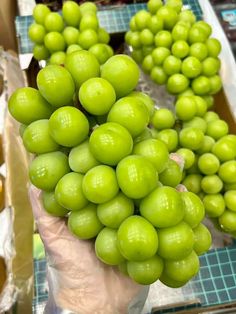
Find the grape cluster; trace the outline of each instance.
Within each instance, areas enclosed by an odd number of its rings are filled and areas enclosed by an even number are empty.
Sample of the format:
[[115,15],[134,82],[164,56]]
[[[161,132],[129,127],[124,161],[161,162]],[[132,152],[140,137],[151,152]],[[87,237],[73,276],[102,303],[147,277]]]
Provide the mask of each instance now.
[[141,134],[143,138],[151,136],[164,142],[167,146],[169,152],[176,152],[184,158],[184,170],[183,177],[179,168],[173,160],[169,161],[169,167],[159,174],[159,179],[163,184],[174,187],[181,183],[185,185],[188,190],[200,196],[204,204],[207,216],[213,220],[217,228],[232,235],[236,234],[236,152],[236,135],[229,134],[229,128],[227,122],[223,120],[213,111],[209,111],[214,105],[213,95],[220,91],[222,84],[219,72],[221,63],[218,57],[221,50],[221,44],[216,38],[210,38],[212,30],[210,25],[203,21],[196,22],[196,18],[190,10],[182,10],[182,0],[167,0],[165,6],[161,0],[150,0],[147,4],[148,11],[142,10],[136,13],[130,21],[130,28],[125,37],[126,41],[133,49],[131,55],[141,65],[143,70],[150,75],[152,80],[159,85],[165,84],[168,92],[176,96],[175,107],[175,115],[167,109],[156,110],[151,118],[151,131]]
[[166,85],[167,91],[172,94],[177,95],[184,93],[201,96],[215,95],[221,89],[222,85],[221,79],[218,74],[221,64],[220,60],[218,56],[221,50],[221,44],[216,38],[210,38],[212,30],[210,25],[203,21],[196,21],[196,17],[191,10],[182,10],[182,0],[167,0],[165,6],[161,0],[150,0],[147,4],[148,11],[142,10],[136,13],[130,20],[130,29],[125,36],[126,43],[132,47],[131,57],[141,65],[143,70],[150,75],[152,80],[159,85]]
[[108,45],[110,37],[106,30],[100,27],[98,19],[96,15],[97,9],[96,5],[91,2],[86,2],[80,5],[73,1],[65,1],[62,10],[62,15],[56,12],[51,12],[49,8],[45,5],[41,4],[36,5],[33,12],[34,23],[30,25],[28,32],[29,37],[34,44],[33,53],[35,59],[40,60],[47,60],[49,64],[55,64],[60,65],[64,64],[66,55],[79,50],[88,50],[95,55],[100,64],[104,64],[106,60],[113,55],[113,49]]
[[[26,87],[17,89],[10,98],[8,107],[12,116],[21,123],[21,134],[25,148],[36,156],[29,167],[29,176],[32,183],[42,191],[43,204],[46,211],[55,216],[68,217],[68,228],[77,238],[94,241],[96,254],[101,261],[109,265],[116,266],[135,281],[141,284],[150,284],[159,279],[169,287],[180,287],[197,274],[199,267],[199,256],[207,251],[211,245],[211,236],[207,228],[201,223],[205,213],[203,204],[199,197],[188,191],[181,192],[165,183],[170,176],[174,177],[177,168],[182,179],[181,169],[169,154],[167,145],[160,140],[152,137],[152,130],[148,127],[154,113],[154,103],[148,95],[134,90],[139,80],[139,67],[129,56],[117,55],[110,57],[101,68],[95,56],[89,51],[81,50],[67,55],[64,67],[57,65],[49,65],[39,71],[37,78],[37,89]],[[175,166],[172,172],[170,164]]]
[[175,105],[175,115],[167,109],[157,109],[152,117],[151,122],[153,129],[152,133],[154,137],[162,141],[167,145],[169,152],[175,152],[184,159],[184,170],[183,175],[175,165],[169,165],[168,169],[164,170],[160,175],[163,184],[170,186],[175,186],[181,183],[190,191],[199,196],[203,202],[207,216],[211,218],[219,230],[235,235],[236,233],[236,178],[236,135],[229,133],[229,128],[227,123],[219,117],[217,113],[213,111],[207,111],[207,104],[205,100],[199,96],[181,96],[177,101]]

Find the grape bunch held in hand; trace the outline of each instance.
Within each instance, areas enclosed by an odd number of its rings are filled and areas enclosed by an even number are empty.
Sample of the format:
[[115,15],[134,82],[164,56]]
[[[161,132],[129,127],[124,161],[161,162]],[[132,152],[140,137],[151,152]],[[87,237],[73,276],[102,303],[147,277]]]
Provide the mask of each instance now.
[[29,168],[30,181],[41,190],[44,208],[50,214],[61,217],[68,216],[68,228],[73,234],[81,239],[95,241],[95,249],[97,257],[106,264],[118,267],[135,281],[145,285],[150,284],[159,279],[165,284],[171,287],[180,287],[197,274],[199,267],[199,255],[207,251],[212,243],[209,231],[201,223],[205,213],[204,207],[200,199],[191,192],[179,192],[174,188],[161,183],[167,180],[168,174],[162,175],[167,170],[171,162],[167,145],[159,139],[153,138],[149,125],[154,112],[154,103],[148,95],[134,90],[139,80],[139,68],[130,57],[123,55],[116,55],[108,59],[101,68],[95,56],[90,51],[80,50],[67,55],[65,61],[65,67],[50,64],[38,72],[37,79],[37,90],[29,87],[17,89],[9,99],[9,110],[13,117],[22,124],[22,139],[27,150],[36,155]]

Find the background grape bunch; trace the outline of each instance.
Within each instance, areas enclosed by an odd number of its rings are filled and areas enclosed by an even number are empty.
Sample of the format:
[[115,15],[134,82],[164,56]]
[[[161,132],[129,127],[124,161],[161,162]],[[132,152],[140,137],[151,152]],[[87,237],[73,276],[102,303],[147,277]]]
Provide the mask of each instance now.
[[136,13],[132,18],[130,22],[130,30],[125,34],[126,43],[132,47],[131,54],[135,61],[141,64],[143,70],[150,75],[151,79],[160,86],[165,84],[168,92],[175,95],[197,95],[206,97],[217,93],[222,87],[221,79],[218,74],[221,63],[218,57],[221,50],[221,44],[216,38],[210,38],[212,30],[210,25],[203,21],[197,21],[193,12],[189,10],[182,10],[183,5],[181,0],[167,0],[165,6],[161,0],[150,0],[147,5],[148,11],[142,10]]
[[134,15],[130,22],[130,30],[125,34],[126,41],[132,48],[131,56],[140,64],[145,73],[149,74],[152,80],[159,85],[165,85],[167,92],[176,96],[175,105],[175,117],[165,109],[155,112],[152,118],[152,126],[157,132],[152,132],[156,138],[163,140],[168,146],[169,152],[177,152],[185,159],[184,177],[176,176],[164,181],[167,185],[174,186],[180,182],[186,186],[188,190],[198,195],[202,198],[206,211],[207,216],[211,218],[218,229],[235,235],[236,229],[236,193],[235,189],[236,149],[235,135],[229,133],[228,124],[213,111],[209,111],[214,105],[213,95],[219,92],[222,87],[221,79],[218,73],[220,69],[221,63],[219,56],[221,49],[221,43],[215,38],[210,38],[212,31],[211,26],[203,21],[197,21],[193,12],[183,9],[181,0],[167,0],[165,6],[161,0],[150,0],[147,5],[147,10],[141,10]]
[[42,4],[36,5],[33,12],[34,22],[30,26],[28,32],[29,37],[34,44],[33,53],[35,60],[46,60],[50,64],[55,64],[60,65],[64,64],[66,55],[79,50],[88,50],[94,54],[98,60],[100,64],[103,64],[107,59],[113,55],[113,49],[108,45],[110,37],[104,28],[99,27],[99,22],[96,14],[97,12],[97,8],[95,4],[91,2],[86,2],[80,5],[73,1],[64,2],[61,15],[56,12],[51,12],[47,6]]
[[[214,223],[217,229],[235,236],[236,228],[236,201],[235,178],[236,136],[233,134],[229,134],[229,129],[227,123],[219,117],[217,113],[213,111],[206,111],[207,105],[203,98],[196,96],[182,96],[175,104],[176,115],[171,111],[165,108],[156,109],[150,123],[152,130],[152,136],[166,143],[169,152],[176,153],[184,159],[184,170],[182,174],[175,164],[169,166],[160,176],[162,183],[173,187],[181,183],[190,191],[199,196],[202,200],[205,208],[206,214]],[[192,109],[196,113],[191,117],[190,112]],[[200,106],[204,111],[199,110]],[[175,169],[175,175],[172,174]]]

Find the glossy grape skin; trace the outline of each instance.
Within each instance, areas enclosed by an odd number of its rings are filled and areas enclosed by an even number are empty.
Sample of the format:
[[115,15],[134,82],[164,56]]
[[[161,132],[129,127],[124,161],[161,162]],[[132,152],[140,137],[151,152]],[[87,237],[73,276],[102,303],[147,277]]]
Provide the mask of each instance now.
[[47,33],[44,38],[44,44],[46,47],[50,52],[51,53],[60,51],[64,51],[66,47],[66,44],[64,38],[62,34],[58,32],[53,31],[48,33]]
[[49,120],[50,133],[53,139],[59,144],[66,147],[72,147],[76,146],[82,142],[87,138],[89,130],[89,124],[87,119],[85,115],[78,109],[74,107],[70,106],[66,106],[58,109],[53,113]]
[[70,215],[68,221],[68,227],[71,232],[76,236],[81,239],[88,240],[86,239],[91,239],[97,236],[100,231],[103,227],[103,226],[99,220],[96,213],[96,205],[91,203],[90,203],[82,209],[78,211],[73,211]]
[[236,212],[236,191],[234,190],[229,190],[224,194],[224,198],[225,202],[227,208],[235,212]]
[[193,229],[195,240],[194,246],[193,248],[197,255],[201,255],[208,251],[211,246],[212,242],[212,239],[210,231],[209,231],[205,225],[201,224],[200,224],[195,228]]
[[226,183],[235,183],[236,181],[236,161],[234,160],[229,160],[231,161],[227,161],[221,164],[218,174],[221,179]]
[[140,206],[140,211],[141,215],[152,223],[155,227],[162,228],[170,227],[180,223],[184,216],[183,203],[180,194],[174,188],[170,187],[158,187],[142,200]]
[[139,262],[132,261],[128,261],[127,264],[127,270],[130,277],[135,281],[140,284],[144,285],[148,285],[153,283],[157,280],[158,280],[163,270],[163,265],[164,265],[162,260],[159,256],[155,255],[152,257],[144,261],[137,261]]
[[158,255],[166,259],[171,260],[176,260],[184,258],[189,254],[190,254],[193,249],[194,243],[194,234],[191,228],[188,224],[184,222],[180,222],[180,223],[174,226],[168,228],[158,229],[159,246],[158,251]]
[[47,15],[51,12],[49,8],[46,5],[42,4],[38,4],[34,7],[33,14],[34,20],[38,23],[44,25],[44,22]]
[[51,12],[45,17],[44,24],[44,25],[47,31],[50,32],[54,31],[59,32],[61,32],[63,30],[64,24],[63,20],[61,16],[61,15],[56,12]]
[[62,12],[63,18],[67,25],[77,27],[79,24],[81,18],[81,14],[79,5],[76,2],[72,1],[65,1],[62,8]]
[[232,232],[236,231],[236,212],[232,211],[227,209],[228,210],[225,210],[223,214],[220,216],[218,220],[221,227],[221,228],[227,232]]
[[27,125],[36,120],[49,118],[53,110],[49,103],[43,98],[39,91],[33,88],[29,87],[24,87],[22,88],[18,88],[11,96],[8,103],[8,107],[9,111],[14,118],[19,122]]
[[43,44],[44,40],[44,37],[46,33],[45,29],[42,25],[34,23],[32,24],[31,24],[28,31],[28,35],[31,40],[32,41],[37,44]]
[[144,261],[149,258],[155,255],[158,247],[158,238],[157,233],[154,227],[145,219],[139,216],[134,215],[130,217],[123,221],[118,230],[118,247],[123,256],[127,259],[131,261]]
[[60,66],[56,65],[49,65],[38,72],[37,79],[37,85],[40,92],[45,99],[51,104],[56,107],[64,106],[70,104],[72,101],[75,90],[75,86],[72,78],[69,72],[64,68]]
[[50,53],[48,49],[43,45],[40,45],[36,44],[35,46],[34,44],[33,51],[33,55],[35,59],[39,61],[42,60],[46,60],[50,57]]
[[116,176],[114,169],[108,166],[104,165],[98,165],[88,171],[85,175],[83,179],[82,186],[83,192],[86,198],[91,202],[98,204],[104,203],[112,199],[117,194],[119,189]]
[[69,167],[68,162],[67,156],[61,152],[52,152],[50,153],[42,154],[38,156],[32,161],[30,165],[29,172],[30,179],[33,184],[40,189],[47,191],[52,191],[55,187],[60,178],[70,171]]
[[203,203],[205,208],[206,214],[210,217],[218,217],[222,215],[225,209],[225,202],[222,194],[207,194],[203,199]]
[[188,281],[189,280],[196,275],[199,270],[200,265],[198,257],[194,251],[192,251],[188,256],[184,258],[179,260],[175,260],[171,261],[172,260],[165,261],[164,269],[164,273],[172,279],[177,281],[184,282]]
[[159,175],[159,180],[163,185],[167,186],[176,187],[181,182],[183,173],[178,163],[173,160],[169,159],[167,166]]
[[137,155],[130,155],[122,159],[117,166],[116,171],[117,178],[119,186],[123,193],[127,196],[134,199],[139,199],[146,196],[148,194],[157,186],[158,182],[158,174],[155,168],[145,157]]
[[93,54],[89,52],[84,50],[79,50],[81,51],[76,51],[68,55],[65,61],[65,67],[71,74],[75,82],[76,87],[79,89],[83,82],[84,82],[90,78],[94,77],[98,77],[100,73],[100,67],[99,63],[96,58]]
[[145,157],[154,165],[157,170],[158,173],[160,173],[167,167],[169,154],[166,146],[162,141],[155,139],[148,139],[140,142],[134,145],[133,153],[139,155],[141,155]]
[[180,131],[179,136],[179,141],[181,146],[192,150],[196,150],[200,148],[204,138],[204,134],[202,131],[197,128],[189,127],[191,128],[185,128]]
[[132,200],[124,195],[122,192],[119,192],[114,198],[107,202],[102,204],[99,204],[97,208],[97,214],[101,222],[106,226],[110,228],[115,228],[113,229],[119,228],[120,224],[128,217],[134,214],[134,204]]
[[119,161],[131,153],[133,146],[133,141],[131,136],[127,129],[117,123],[112,122],[108,122],[101,125],[94,130],[91,135],[89,141],[89,147],[91,151],[95,158],[102,163],[113,166],[118,164]]
[[71,169],[76,172],[83,173],[85,174],[88,170],[100,164],[95,158],[91,152],[89,148],[89,140],[86,140],[80,144],[79,145],[72,148],[69,155],[69,164]]
[[84,176],[81,174],[73,172],[70,172],[62,177],[57,184],[55,190],[55,197],[58,203],[65,208],[72,211],[76,211],[81,209],[85,207],[88,203],[88,201],[85,197],[82,190],[82,183]]
[[116,92],[117,98],[123,97],[127,95],[132,92],[138,81],[140,73],[139,74],[139,69],[137,65],[129,56],[123,55],[115,55],[110,58],[103,66],[101,70],[101,77],[109,81],[113,86]]
[[148,124],[149,120],[149,113],[144,103],[140,99],[132,97],[124,97],[119,100],[114,104],[109,112],[107,119],[108,122],[114,122],[118,123],[126,128],[133,137],[138,136],[145,128]]
[[117,230],[105,227],[99,233],[95,241],[95,251],[98,258],[104,263],[110,265],[118,265],[123,262],[125,261],[125,259],[121,254],[118,248],[117,241]]
[[202,202],[198,196],[191,192],[183,192],[180,194],[183,201],[185,214],[184,219],[185,222],[188,223],[191,228],[196,228],[199,224],[203,219],[205,215],[205,210],[204,206]]
[[23,141],[24,145],[29,152],[39,154],[46,153],[54,151],[59,150],[59,145],[54,141],[50,135],[49,128],[49,124],[47,119],[41,119],[43,120],[38,120],[33,122],[28,126],[26,128],[23,135]]
[[83,83],[79,91],[79,99],[81,104],[85,109],[88,112],[93,115],[103,115],[107,114],[112,107],[113,107],[116,100],[116,95],[114,89],[111,84],[107,81],[101,78],[92,78]]

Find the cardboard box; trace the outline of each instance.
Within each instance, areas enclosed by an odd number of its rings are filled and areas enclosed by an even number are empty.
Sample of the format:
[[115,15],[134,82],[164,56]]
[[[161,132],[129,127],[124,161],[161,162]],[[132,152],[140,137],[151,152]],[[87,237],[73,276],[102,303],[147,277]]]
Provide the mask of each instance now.
[[6,281],[6,268],[5,261],[1,256],[0,259],[0,295],[3,290],[4,285]]
[[231,109],[231,107],[229,103],[225,93],[223,89],[222,91],[215,96],[215,102],[213,110],[218,113],[220,117],[228,123],[230,132],[236,134],[236,118]]
[[4,80],[5,88],[0,102],[1,108],[0,121],[4,120],[4,129],[1,121],[0,132],[4,132],[3,139],[5,168],[7,173],[6,179],[5,208],[1,213],[0,226],[0,255],[4,256],[7,270],[6,277],[6,281],[0,296],[0,313],[10,310],[13,305],[15,313],[20,314],[30,314],[32,310],[33,284],[33,247],[32,243],[33,227],[33,220],[31,206],[28,197],[28,170],[29,156],[23,146],[22,140],[19,135],[19,124],[5,111],[9,97],[16,88],[24,86],[26,82],[22,71],[21,71],[17,57],[9,53],[0,52],[0,62],[1,66],[4,70]]
[[17,9],[16,0],[1,0],[0,9],[0,28],[1,32],[0,41],[0,45],[4,47],[5,50],[11,49],[15,51],[17,51],[17,47],[16,34],[14,22],[15,21],[15,17],[17,14]]

